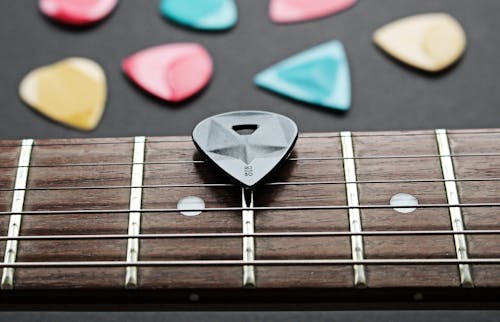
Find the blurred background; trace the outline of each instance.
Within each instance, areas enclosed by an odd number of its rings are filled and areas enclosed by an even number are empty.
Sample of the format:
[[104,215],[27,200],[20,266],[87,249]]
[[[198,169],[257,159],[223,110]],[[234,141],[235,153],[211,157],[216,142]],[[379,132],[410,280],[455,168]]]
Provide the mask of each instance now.
[[[238,0],[239,20],[235,28],[226,32],[208,33],[189,30],[170,23],[159,15],[157,0],[141,1],[122,0],[114,13],[102,23],[86,29],[65,28],[51,22],[40,14],[35,0],[1,1],[0,6],[0,85],[0,139],[24,138],[107,137],[142,135],[189,135],[194,125],[204,118],[217,113],[240,109],[263,109],[287,115],[295,120],[303,132],[317,132],[347,130],[396,130],[450,128],[478,128],[499,127],[500,115],[500,39],[498,35],[500,2],[496,0],[359,0],[357,5],[343,13],[314,21],[289,25],[275,25],[268,19],[268,0]],[[67,128],[39,115],[22,103],[17,94],[18,84],[25,74],[34,68],[52,63],[69,56],[81,56],[93,59],[102,65],[108,77],[109,97],[102,121],[95,131],[83,132]],[[353,97],[352,110],[342,113],[289,100],[254,87],[253,77],[259,71],[295,53],[332,39],[341,40],[345,45],[351,69]],[[428,12],[446,12],[458,19],[467,33],[468,46],[465,56],[454,68],[437,75],[430,75],[408,68],[385,55],[373,45],[371,38],[374,30],[392,20],[414,14]],[[194,41],[203,44],[213,56],[216,72],[209,86],[198,95],[182,104],[170,104],[157,100],[137,89],[122,73],[120,64],[125,57],[145,47],[178,41]],[[499,321],[500,312],[458,311],[449,312],[439,311],[420,312],[407,311],[403,312],[203,313],[0,313],[0,321],[54,321],[58,320],[131,321],[172,319],[178,321],[291,321],[307,320],[322,321],[399,321],[403,320],[452,321]]]
[[[495,127],[499,124],[500,80],[499,2],[495,0],[438,0],[426,1],[404,0],[361,0],[352,8],[337,15],[309,22],[287,25],[275,25],[268,19],[268,0],[237,1],[240,17],[236,27],[226,32],[210,33],[194,31],[174,25],[160,16],[157,0],[139,1],[122,0],[113,14],[106,20],[96,26],[81,30],[64,28],[51,22],[39,13],[36,0],[2,1],[0,5],[0,38],[2,42],[0,73],[0,138],[100,137],[142,135],[188,135],[198,121],[210,115],[237,109],[264,109],[288,115],[297,122],[301,130],[309,132],[348,130],[380,130]],[[107,107],[100,125],[95,131],[88,133],[68,129],[40,116],[22,103],[17,94],[18,84],[25,74],[34,68],[49,64],[70,56],[81,56],[90,58],[101,64],[107,73],[109,90]],[[253,86],[253,76],[263,69],[295,53],[332,39],[344,42],[350,63],[353,89],[353,102],[350,112],[341,113],[288,100]],[[448,72],[435,76],[424,74],[404,66],[389,58],[372,44],[373,30],[395,19],[414,14],[434,11],[448,12],[459,20],[467,33],[468,49],[462,61]],[[215,63],[215,74],[209,86],[194,98],[180,105],[173,105],[157,100],[137,89],[122,73],[120,64],[125,57],[145,47],[177,41],[195,41],[204,45],[212,55]]]

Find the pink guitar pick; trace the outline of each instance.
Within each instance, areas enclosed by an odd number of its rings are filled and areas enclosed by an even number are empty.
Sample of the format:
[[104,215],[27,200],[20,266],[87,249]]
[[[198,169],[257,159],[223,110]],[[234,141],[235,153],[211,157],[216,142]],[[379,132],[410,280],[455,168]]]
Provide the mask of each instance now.
[[79,26],[91,24],[103,19],[111,13],[118,3],[118,0],[39,0],[39,7],[43,14],[56,21],[65,24]]
[[270,5],[269,14],[272,21],[276,23],[288,23],[305,21],[323,17],[340,12],[350,7],[356,3],[356,0],[271,0]]
[[179,102],[192,96],[201,90],[207,85],[211,78],[213,73],[213,63],[210,55],[205,48],[198,44],[194,43],[177,43],[158,46],[145,49],[134,54],[125,59],[122,65],[124,72],[140,87],[149,93],[164,100],[172,102]]

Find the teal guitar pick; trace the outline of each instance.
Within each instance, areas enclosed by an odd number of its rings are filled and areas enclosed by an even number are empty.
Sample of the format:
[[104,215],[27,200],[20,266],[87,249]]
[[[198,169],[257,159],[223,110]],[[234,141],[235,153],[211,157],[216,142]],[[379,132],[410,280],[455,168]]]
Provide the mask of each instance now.
[[338,110],[345,111],[349,109],[351,105],[351,86],[350,73],[348,61],[344,47],[340,41],[330,41],[297,54],[286,59],[272,66],[256,75],[254,79],[255,84],[263,88],[294,99],[308,103]]
[[177,23],[194,29],[207,30],[223,30],[231,28],[236,24],[238,17],[237,7],[234,0],[162,0],[160,4],[160,11],[163,16]]

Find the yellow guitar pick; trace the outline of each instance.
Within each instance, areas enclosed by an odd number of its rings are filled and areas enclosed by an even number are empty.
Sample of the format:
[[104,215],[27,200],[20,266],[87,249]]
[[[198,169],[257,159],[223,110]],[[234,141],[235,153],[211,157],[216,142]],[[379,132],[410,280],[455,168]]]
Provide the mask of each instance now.
[[420,69],[431,72],[438,72],[448,67],[457,61],[464,53],[466,46],[466,36],[464,31],[460,24],[456,19],[449,15],[444,13],[430,13],[412,16],[397,20],[382,27],[374,32],[373,39],[376,45],[395,58],[407,64]]
[[92,130],[97,126],[102,116],[105,107],[107,92],[106,76],[100,65],[90,59],[82,58],[68,58],[54,64],[35,69],[28,73],[21,82],[19,88],[19,95],[24,102],[42,114],[62,124],[82,130]]

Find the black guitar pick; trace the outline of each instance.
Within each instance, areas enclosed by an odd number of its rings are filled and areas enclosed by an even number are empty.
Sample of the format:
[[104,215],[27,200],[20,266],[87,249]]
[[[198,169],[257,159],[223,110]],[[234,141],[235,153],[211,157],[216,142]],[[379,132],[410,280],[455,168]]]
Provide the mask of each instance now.
[[194,129],[192,135],[194,143],[200,152],[221,169],[246,187],[252,187],[258,184],[281,163],[290,155],[298,136],[298,129],[295,123],[287,117],[275,113],[259,111],[236,111],[212,116],[200,122]]

